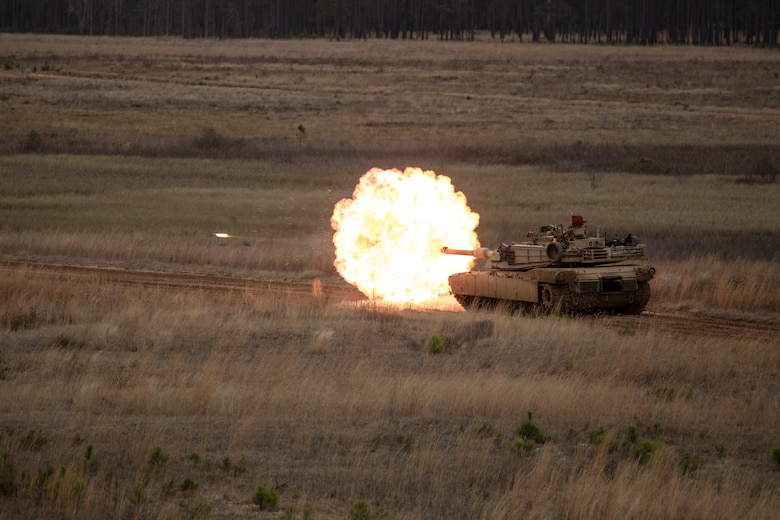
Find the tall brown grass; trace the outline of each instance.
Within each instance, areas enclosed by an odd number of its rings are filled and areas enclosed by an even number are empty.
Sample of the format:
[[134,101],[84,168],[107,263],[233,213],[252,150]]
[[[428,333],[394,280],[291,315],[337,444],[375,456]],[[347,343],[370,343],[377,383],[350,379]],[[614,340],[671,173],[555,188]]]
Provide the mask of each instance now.
[[[280,493],[280,511],[299,519],[308,507],[317,518],[344,517],[356,500],[366,499],[374,515],[409,518],[512,518],[518,515],[590,518],[657,517],[729,518],[736,514],[769,518],[777,507],[778,470],[769,457],[780,415],[774,371],[780,361],[776,345],[760,339],[701,336],[654,330],[624,334],[621,328],[583,319],[523,317],[496,314],[375,310],[344,307],[252,293],[231,294],[185,293],[115,286],[98,280],[31,279],[24,272],[2,278],[2,378],[0,382],[1,446],[6,461],[0,474],[10,487],[3,497],[3,518],[191,517],[197,510],[219,518],[257,515],[250,496],[259,482]],[[515,448],[513,432],[529,412],[553,440],[527,450]],[[625,438],[628,427],[636,425],[639,438],[663,444],[647,463],[638,462]],[[422,345],[432,332],[444,337],[445,353],[428,354]],[[171,459],[156,465],[149,461],[156,445]],[[23,327],[11,328],[13,315],[28,315]],[[188,455],[195,451],[203,461],[197,464]]]
[[693,255],[684,261],[658,261],[658,268],[661,273],[653,283],[653,293],[658,300],[680,308],[700,310],[707,309],[728,309],[760,314],[764,312],[775,313],[780,309],[780,273],[776,259],[754,261],[741,259],[723,260],[714,255],[710,256]]
[[[261,162],[201,160],[140,159],[120,163],[105,156],[15,156],[0,158],[0,173],[4,181],[0,253],[12,257],[228,274],[247,277],[276,277],[312,278],[335,277],[330,217],[335,202],[350,195],[363,167],[350,162],[331,164],[294,163],[280,170],[278,165]],[[564,222],[572,212],[585,215],[592,230],[611,236],[632,233],[647,242],[658,276],[653,283],[654,305],[759,312],[777,312],[779,301],[777,259],[778,228],[774,201],[780,196],[780,185],[739,184],[733,176],[703,175],[682,177],[621,173],[598,173],[598,185],[592,185],[590,176],[581,172],[551,172],[541,167],[455,164],[439,173],[451,176],[455,188],[465,193],[472,209],[480,214],[479,239],[489,246],[524,238],[527,231],[541,224]],[[221,240],[213,234],[222,230],[235,237]]]

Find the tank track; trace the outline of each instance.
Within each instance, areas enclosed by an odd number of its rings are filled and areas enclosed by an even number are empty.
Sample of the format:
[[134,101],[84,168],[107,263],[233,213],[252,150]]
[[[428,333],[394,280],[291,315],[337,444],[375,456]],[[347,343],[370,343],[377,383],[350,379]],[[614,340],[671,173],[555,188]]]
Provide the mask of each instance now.
[[633,302],[625,306],[608,309],[601,309],[589,302],[580,300],[565,287],[548,284],[541,284],[539,303],[535,304],[527,302],[478,297],[461,294],[452,295],[464,309],[487,309],[491,310],[503,307],[511,311],[520,311],[525,313],[534,312],[546,314],[570,314],[602,312],[615,312],[632,315],[640,315],[651,298],[649,282],[640,282],[637,289]]

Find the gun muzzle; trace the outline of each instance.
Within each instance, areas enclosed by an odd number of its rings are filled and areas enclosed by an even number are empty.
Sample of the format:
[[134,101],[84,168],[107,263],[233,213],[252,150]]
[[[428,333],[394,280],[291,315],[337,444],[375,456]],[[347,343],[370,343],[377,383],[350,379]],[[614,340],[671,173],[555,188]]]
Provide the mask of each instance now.
[[445,246],[440,250],[444,254],[458,255],[465,256],[471,256],[475,258],[481,258],[488,259],[492,256],[493,251],[488,248],[477,248],[473,250],[457,249],[449,248]]

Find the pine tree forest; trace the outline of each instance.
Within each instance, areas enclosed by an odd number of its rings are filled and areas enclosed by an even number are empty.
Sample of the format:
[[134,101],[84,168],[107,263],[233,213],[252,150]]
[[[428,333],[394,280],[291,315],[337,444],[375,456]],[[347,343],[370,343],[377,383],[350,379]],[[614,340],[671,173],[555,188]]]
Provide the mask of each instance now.
[[777,46],[780,23],[780,0],[1,0],[0,5],[0,32],[41,32],[90,35],[147,36],[177,36],[185,38],[289,38],[318,37],[356,39],[369,38],[469,40],[480,34],[507,41],[525,41],[648,45],[664,44]]

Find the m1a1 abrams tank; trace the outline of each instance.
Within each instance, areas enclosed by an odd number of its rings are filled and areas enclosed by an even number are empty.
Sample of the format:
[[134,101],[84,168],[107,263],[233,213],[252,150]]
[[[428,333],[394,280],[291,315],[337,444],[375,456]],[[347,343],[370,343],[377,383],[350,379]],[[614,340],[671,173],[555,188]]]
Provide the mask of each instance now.
[[609,311],[630,314],[641,314],[650,298],[650,282],[656,269],[641,262],[646,258],[646,246],[637,242],[631,234],[624,238],[605,239],[597,230],[594,236],[589,235],[585,220],[580,216],[573,216],[570,226],[556,225],[544,226],[528,233],[526,241],[501,245],[496,249],[480,248],[473,250],[442,248],[442,253],[471,256],[488,260],[489,269],[449,275],[449,285],[454,296],[464,308],[489,307],[501,304],[528,309],[538,309],[548,312],[579,313]]

